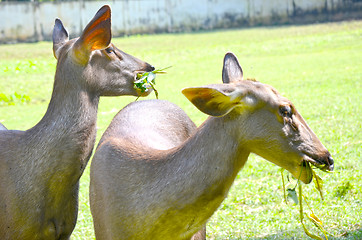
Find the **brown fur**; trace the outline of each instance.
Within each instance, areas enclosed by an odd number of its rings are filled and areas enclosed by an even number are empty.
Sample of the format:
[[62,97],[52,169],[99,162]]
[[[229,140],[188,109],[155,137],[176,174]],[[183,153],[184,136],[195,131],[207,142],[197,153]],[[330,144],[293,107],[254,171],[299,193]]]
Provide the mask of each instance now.
[[[94,221],[95,233],[98,240],[128,239],[172,240],[199,239],[205,236],[204,225],[225,198],[239,170],[243,167],[251,151],[286,169],[307,184],[311,181],[310,167],[304,163],[313,159],[320,164],[326,164],[329,170],[333,170],[333,161],[328,152],[291,103],[273,88],[259,82],[242,80],[242,70],[235,56],[229,52],[224,58],[223,79],[224,84],[215,84],[202,87],[184,89],[183,93],[199,109],[210,116],[200,127],[195,130],[190,120],[181,109],[169,102],[160,100],[144,101],[129,104],[117,114],[102,137],[91,164],[90,193],[90,204]],[[293,110],[288,116],[283,110],[287,105]],[[291,122],[297,127],[292,129]]]

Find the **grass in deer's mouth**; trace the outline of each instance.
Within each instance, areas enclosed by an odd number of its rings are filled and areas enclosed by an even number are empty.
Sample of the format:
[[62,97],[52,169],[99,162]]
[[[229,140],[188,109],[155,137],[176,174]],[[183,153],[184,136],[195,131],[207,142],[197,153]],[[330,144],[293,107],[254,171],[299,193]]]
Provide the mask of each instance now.
[[143,93],[150,91],[151,88],[155,93],[156,98],[158,99],[158,92],[155,87],[156,83],[155,81],[156,77],[156,74],[164,74],[168,72],[163,71],[171,67],[170,65],[169,67],[168,67],[161,69],[157,69],[150,72],[137,73],[135,77],[134,86],[134,88],[140,90],[142,94]]
[[304,159],[304,163],[309,163],[316,168],[320,169],[320,170],[329,173],[327,172],[331,172],[331,170],[329,170],[327,165],[323,163],[322,163],[319,161],[312,158],[313,157],[306,156]]

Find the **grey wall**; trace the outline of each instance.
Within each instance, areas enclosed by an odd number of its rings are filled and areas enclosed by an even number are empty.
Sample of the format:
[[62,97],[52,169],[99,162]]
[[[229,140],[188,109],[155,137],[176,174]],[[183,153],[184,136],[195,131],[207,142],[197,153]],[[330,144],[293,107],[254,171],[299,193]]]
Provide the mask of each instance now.
[[120,36],[125,34],[190,31],[205,29],[226,28],[267,24],[294,23],[332,20],[348,18],[361,18],[362,0],[120,0],[116,1],[78,1],[56,2],[0,2],[0,43],[12,42],[50,40],[55,17],[60,18],[72,37],[77,36],[102,5],[107,4],[112,7],[112,30],[114,36]]

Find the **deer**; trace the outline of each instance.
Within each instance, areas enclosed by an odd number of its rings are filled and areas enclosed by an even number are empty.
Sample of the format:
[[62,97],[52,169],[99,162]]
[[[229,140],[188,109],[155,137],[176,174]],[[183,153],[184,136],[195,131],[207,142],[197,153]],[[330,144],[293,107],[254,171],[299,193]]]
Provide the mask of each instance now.
[[79,180],[92,153],[96,137],[96,127],[98,103],[101,96],[119,96],[123,95],[138,96],[145,96],[152,91],[147,91],[143,93],[133,88],[137,74],[154,70],[153,66],[118,49],[111,41],[111,9],[107,4],[99,10],[85,28],[79,37],[69,40],[68,33],[59,18],[55,20],[52,38],[53,42],[53,53],[57,62],[52,95],[45,114],[35,126],[25,131],[9,130],[0,131],[0,239],[40,239],[55,240],[69,239],[77,221]]
[[312,165],[331,172],[334,168],[334,161],[331,155],[304,120],[290,101],[269,85],[253,80],[244,79],[242,69],[236,56],[229,51],[224,58],[222,74],[223,84],[212,84],[200,87],[191,87],[181,90],[187,99],[201,111],[209,116],[205,122],[195,129],[192,122],[180,108],[165,100],[148,100],[131,103],[118,112],[101,138],[91,162],[90,177],[90,205],[93,218],[96,238],[100,240],[123,239],[131,240],[140,239],[165,240],[205,239],[205,230],[204,226],[226,197],[239,171],[243,167],[251,152],[289,171],[295,177],[307,185],[312,179]]

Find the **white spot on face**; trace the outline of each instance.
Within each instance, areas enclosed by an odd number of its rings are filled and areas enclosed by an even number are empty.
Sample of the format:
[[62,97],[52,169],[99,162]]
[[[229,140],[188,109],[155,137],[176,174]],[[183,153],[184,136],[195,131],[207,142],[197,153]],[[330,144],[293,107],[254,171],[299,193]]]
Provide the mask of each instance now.
[[248,106],[252,106],[256,104],[256,102],[257,102],[255,97],[250,95],[246,95],[248,96],[245,96],[243,100],[245,104],[250,105]]

